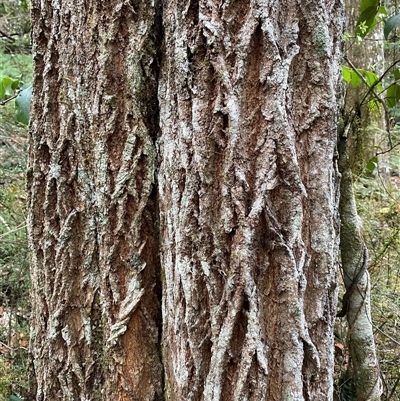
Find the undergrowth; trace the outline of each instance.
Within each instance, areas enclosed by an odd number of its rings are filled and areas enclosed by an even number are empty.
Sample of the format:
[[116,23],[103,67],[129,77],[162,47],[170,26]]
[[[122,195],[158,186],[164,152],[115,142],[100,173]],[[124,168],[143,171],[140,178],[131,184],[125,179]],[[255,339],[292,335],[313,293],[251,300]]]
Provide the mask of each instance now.
[[[30,285],[27,238],[26,233],[26,199],[25,182],[27,139],[27,128],[16,122],[14,102],[10,102],[0,107],[0,401],[15,401],[25,399],[24,395],[28,393],[27,363],[28,357],[30,304],[29,291]],[[23,83],[30,82],[31,78],[31,55],[26,53],[26,39],[21,35],[14,35],[15,22],[10,19],[11,7],[16,5],[17,0],[8,4],[0,3],[0,24],[9,28],[8,32],[13,40],[2,40],[0,47],[0,78],[7,76],[18,79]],[[8,13],[7,26],[1,17],[4,10]],[[23,48],[21,52],[17,51],[22,42]]]

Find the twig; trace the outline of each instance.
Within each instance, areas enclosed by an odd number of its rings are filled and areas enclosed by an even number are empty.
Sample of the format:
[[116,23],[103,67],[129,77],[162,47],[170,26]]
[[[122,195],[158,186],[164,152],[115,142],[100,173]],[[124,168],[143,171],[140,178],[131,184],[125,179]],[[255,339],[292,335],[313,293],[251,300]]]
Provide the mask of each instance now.
[[8,231],[5,233],[1,235],[0,234],[0,239],[4,238],[5,237],[10,234],[15,232],[26,227],[26,223],[22,223],[21,225],[12,230]]
[[373,324],[373,327],[382,334],[396,344],[400,346],[400,342],[399,342],[389,335],[387,334],[377,326]]
[[0,102],[0,105],[3,106],[7,104],[9,102],[14,99],[18,96],[18,93],[17,93],[12,96],[3,101]]

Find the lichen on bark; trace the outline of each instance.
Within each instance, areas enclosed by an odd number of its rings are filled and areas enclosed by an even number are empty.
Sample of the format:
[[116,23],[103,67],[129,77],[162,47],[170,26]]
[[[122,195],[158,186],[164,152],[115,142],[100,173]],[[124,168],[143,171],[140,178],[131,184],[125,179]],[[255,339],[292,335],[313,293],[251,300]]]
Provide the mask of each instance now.
[[337,89],[340,75],[342,3],[331,1],[198,1],[130,2],[115,0],[108,2],[44,2],[32,1],[35,72],[30,156],[29,223],[35,305],[32,347],[38,386],[37,399],[89,399],[95,392],[105,400],[273,400],[331,399],[333,386],[333,325],[336,303],[336,266],[338,246],[337,177],[335,162]]
[[152,400],[162,397],[162,369],[159,350],[160,296],[157,223],[154,189],[154,176],[156,164],[155,138],[157,134],[158,111],[157,100],[158,49],[161,39],[158,4],[132,4],[116,0],[109,2],[48,2],[32,1],[34,77],[28,187],[30,208],[28,220],[29,236],[32,255],[32,277],[34,301],[34,333],[31,344],[37,400],[131,399],[132,394],[142,400]]
[[[333,161],[336,141],[336,94],[339,78],[341,8],[333,4],[289,2],[282,5],[272,2],[192,2],[186,5],[171,1],[165,3],[164,16],[166,61],[162,68],[159,88],[161,133],[158,143],[161,160],[159,178],[162,250],[161,257],[165,276],[163,305],[164,323],[164,358],[166,362],[167,399],[260,400],[297,399],[332,396],[333,381],[332,332],[336,303],[336,259],[338,246],[337,175]],[[322,29],[325,35],[324,52],[316,48],[314,39]]]

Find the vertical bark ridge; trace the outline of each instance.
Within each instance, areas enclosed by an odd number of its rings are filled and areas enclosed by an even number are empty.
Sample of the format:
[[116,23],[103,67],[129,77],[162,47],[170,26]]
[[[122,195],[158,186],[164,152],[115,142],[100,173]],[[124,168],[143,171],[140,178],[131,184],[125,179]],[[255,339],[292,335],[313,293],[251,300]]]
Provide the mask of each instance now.
[[[163,271],[164,275],[164,358],[166,365],[166,398],[173,400],[238,400],[327,399],[326,387],[332,397],[332,356],[337,246],[336,215],[336,174],[333,160],[336,137],[336,112],[334,104],[339,76],[339,52],[335,17],[340,18],[341,7],[335,10],[332,3],[315,2],[318,10],[310,10],[300,2],[223,1],[182,3],[170,0],[165,3],[164,18],[166,56],[162,69],[159,92],[162,135],[158,143],[161,161],[159,180]],[[318,12],[318,26],[311,26],[310,11]],[[316,326],[320,334],[312,334]],[[310,70],[314,81],[309,83]]]
[[29,217],[34,303],[34,334],[31,347],[37,381],[37,400],[59,399],[64,400],[162,400],[162,371],[159,349],[160,301],[157,221],[154,190],[155,152],[158,118],[157,92],[158,60],[157,50],[161,41],[158,4],[149,5],[138,2],[71,2],[67,4],[55,0],[46,4],[36,1],[32,2],[35,81],[34,87],[28,186],[31,211]]
[[[332,147],[331,136],[315,136],[315,132],[326,132],[326,121],[336,116],[337,102],[336,94],[340,92],[341,73],[338,67],[342,51],[341,34],[343,27],[343,2],[330,1],[310,3],[298,2],[306,24],[299,38],[300,54],[291,73],[293,81],[293,120],[297,121],[295,128],[298,136],[297,151],[302,168],[302,179],[308,189],[308,209],[307,218],[309,222],[307,240],[310,251],[310,261],[306,274],[309,289],[305,293],[305,310],[311,340],[325,349],[329,350],[331,346],[336,305],[336,274],[335,265],[329,262],[330,256],[338,247],[339,217],[337,207],[339,200],[339,186],[337,168],[333,169],[325,162],[329,156],[336,165],[337,153]],[[320,363],[326,385],[332,388],[333,377],[328,373],[333,363],[333,353],[322,351]],[[316,382],[315,374],[304,366],[305,386],[322,399],[327,396],[319,389],[320,383]],[[314,55],[305,49],[315,48]],[[313,84],[307,87],[303,84],[309,81]]]

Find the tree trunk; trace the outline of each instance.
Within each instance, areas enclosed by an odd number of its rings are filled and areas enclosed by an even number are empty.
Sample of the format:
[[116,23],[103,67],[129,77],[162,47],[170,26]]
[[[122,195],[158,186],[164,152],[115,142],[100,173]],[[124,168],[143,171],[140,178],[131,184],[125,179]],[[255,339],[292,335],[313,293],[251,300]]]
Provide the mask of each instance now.
[[349,160],[348,151],[346,147],[346,140],[342,139],[339,145],[339,152],[340,156],[339,165],[341,176],[340,206],[341,228],[341,257],[343,268],[344,283],[347,291],[343,298],[342,316],[346,315],[348,324],[348,341],[351,359],[351,367],[357,398],[361,401],[379,401],[382,393],[379,364],[377,359],[371,315],[370,294],[370,282],[368,270],[368,254],[366,246],[361,230],[359,217],[357,212],[353,187],[353,177]]
[[153,400],[162,398],[163,379],[159,339],[161,322],[157,218],[156,195],[154,190],[155,152],[154,142],[158,128],[157,91],[157,53],[160,43],[160,24],[156,20],[156,9],[145,2],[135,8],[119,1],[96,2],[62,1],[45,2],[34,0],[32,4],[34,71],[34,85],[29,163],[29,233],[32,258],[32,272],[34,316],[31,349],[37,386],[36,400]]
[[168,2],[164,15],[166,52],[160,81],[161,135],[159,146],[162,159],[159,173],[162,247],[162,263],[165,273],[163,307],[167,400],[273,400],[330,399],[332,392],[332,330],[336,298],[336,272],[337,240],[336,223],[337,182],[333,159],[336,140],[336,90],[339,74],[341,8],[332,3],[324,8],[316,3],[300,6],[295,1],[265,6],[257,2],[219,2],[194,4]]
[[[343,276],[346,292],[343,298],[341,318],[346,315],[348,324],[347,340],[351,359],[348,370],[344,375],[347,381],[350,376],[354,384],[357,400],[380,401],[382,387],[379,364],[377,359],[371,313],[371,305],[370,298],[371,288],[368,270],[368,254],[367,247],[361,231],[360,219],[358,215],[353,185],[353,174],[356,176],[362,173],[367,163],[372,157],[375,150],[374,143],[378,146],[382,140],[382,133],[385,126],[385,117],[376,113],[371,113],[369,103],[359,104],[369,89],[364,84],[356,88],[347,87],[344,108],[344,119],[348,125],[340,134],[339,152],[340,156],[339,169],[341,174],[340,205],[341,231],[341,257]],[[376,29],[359,45],[355,41],[347,47],[346,61],[352,66],[376,71],[379,77],[383,72],[383,32]],[[359,17],[359,2],[353,2],[347,1],[347,12],[348,32],[355,34],[357,21]]]
[[[156,2],[153,6],[112,0],[106,3],[71,1],[52,5],[34,0],[32,5],[35,72],[29,181],[30,201],[29,219],[34,305],[33,337],[31,347],[37,384],[36,400],[247,400],[331,400],[333,391],[333,325],[335,321],[338,244],[338,179],[335,154],[343,6],[340,2],[256,1],[164,1],[163,8]],[[161,19],[164,38],[161,44]]]

